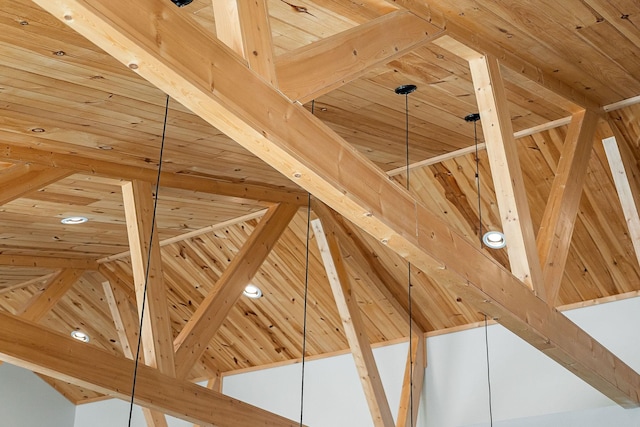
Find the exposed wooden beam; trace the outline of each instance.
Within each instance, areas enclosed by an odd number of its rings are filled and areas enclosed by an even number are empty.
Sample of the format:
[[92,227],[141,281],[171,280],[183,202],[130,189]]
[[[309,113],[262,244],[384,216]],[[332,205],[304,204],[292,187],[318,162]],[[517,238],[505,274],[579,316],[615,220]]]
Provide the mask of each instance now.
[[426,356],[426,342],[424,336],[418,337],[414,336],[410,341],[402,389],[401,394],[397,421],[395,427],[412,427],[417,425],[417,420],[418,412],[424,385],[425,370],[427,361]]
[[616,125],[611,123],[611,128],[615,136],[603,139],[602,141],[618,195],[621,204],[630,238],[632,242],[638,262],[640,263],[640,170],[623,136],[617,129]]
[[39,256],[16,255],[6,254],[0,254],[0,265],[5,266],[26,267],[49,268],[55,269],[64,268],[74,269],[97,270],[98,264],[95,259],[79,258],[63,258]]
[[443,34],[443,30],[425,21],[406,11],[397,11],[382,16],[376,19],[282,55],[277,58],[276,63],[280,87],[286,96],[301,103],[305,103],[331,91],[361,76],[374,67],[385,64],[415,48],[425,44]]
[[174,340],[174,346],[176,354],[176,369],[178,377],[185,377],[205,351],[208,344],[214,336],[226,318],[230,310],[241,296],[246,286],[253,278],[269,254],[297,211],[297,206],[280,204],[269,209],[212,289]]
[[2,190],[0,193],[0,206],[7,203],[62,179],[72,174],[71,170],[44,167],[37,165],[23,164],[19,164],[0,170],[0,186]]
[[539,257],[543,270],[543,277],[546,294],[546,299],[549,304],[554,305],[560,290],[560,285],[563,277],[573,231],[582,193],[583,185],[592,151],[594,134],[599,118],[597,114],[590,111],[585,111],[574,114],[565,140],[553,183],[536,240]]
[[497,58],[490,56],[471,57],[469,63],[481,120],[487,152],[504,234],[508,243],[507,248],[512,273],[530,287],[543,300],[546,294],[542,277],[542,271],[536,247],[536,242],[521,169],[504,87]]
[[360,312],[355,292],[352,288],[344,263],[337,239],[333,234],[325,232],[319,219],[315,219],[311,223],[316,240],[343,326],[355,363],[373,421],[373,425],[377,427],[394,427],[394,421],[384,389]]
[[[213,390],[219,393],[222,393],[222,377],[219,372],[217,372],[215,377],[212,378],[207,381],[207,388],[211,390]],[[193,427],[204,427],[195,423]]]
[[[211,124],[304,188],[427,274],[440,281],[454,294],[477,310],[497,319],[502,325],[621,405],[637,407],[640,376],[627,365],[568,319],[536,296],[513,275],[451,228],[385,174],[300,105],[293,104],[284,96],[258,78],[221,43],[192,26],[176,7],[153,0],[126,1],[66,0],[64,5],[46,0],[32,0],[173,97]],[[237,81],[246,82],[238,88]],[[149,22],[141,27],[138,22]]]
[[[125,400],[130,400],[131,380],[135,362],[126,358],[113,355],[94,346],[84,344],[65,335],[45,329],[40,326],[3,312],[0,312],[0,360],[27,369],[108,395]],[[205,426],[226,427],[253,427],[257,426],[286,427],[296,427],[298,423],[244,403],[195,384],[162,374],[159,370],[139,364],[137,375],[135,403],[190,422],[198,422]]]
[[63,269],[46,283],[44,291],[39,294],[35,294],[17,314],[25,319],[33,322],[37,322],[43,318],[58,302],[77,281],[84,272],[84,270],[72,269]]
[[168,375],[175,375],[174,353],[172,343],[173,339],[165,287],[163,277],[160,247],[154,223],[154,204],[151,184],[141,181],[134,181],[123,186],[122,190],[129,243],[131,252],[131,261],[133,272],[138,312],[142,325],[142,339],[144,351],[144,360],[147,365],[158,368],[162,372]]
[[419,17],[441,28],[445,28],[446,22],[443,13],[423,0],[386,0],[386,2],[410,11]]
[[213,4],[217,36],[224,43],[247,60],[249,68],[275,87],[279,86],[276,73],[270,23],[268,9],[266,0],[255,0],[251,1],[239,0],[213,0]]
[[[127,180],[141,180],[155,183],[157,176],[157,169],[137,167],[111,161],[98,160],[73,154],[65,154],[42,150],[31,147],[25,147],[4,142],[0,142],[0,159],[7,161],[32,163],[52,168],[59,168],[64,169],[66,174],[69,170]],[[248,200],[268,202],[283,202],[302,205],[306,198],[306,193],[296,190],[291,190],[254,184],[226,182],[190,175],[163,172],[161,176],[161,186],[214,194],[233,198],[239,201]]]
[[[361,275],[369,279],[367,283],[374,286],[388,301],[402,319],[406,319],[408,328],[410,316],[408,311],[407,292],[398,292],[399,286],[395,286],[396,280],[373,254],[372,248],[356,236],[351,226],[340,216],[321,202],[314,201],[312,208],[321,220],[324,230],[336,236],[342,249],[353,259],[352,267]],[[426,320],[421,315],[419,324],[412,318],[411,331],[418,336],[424,337],[425,329],[421,324],[426,324]]]
[[14,291],[18,289],[23,289],[34,284],[42,284],[52,278],[58,274],[58,272],[53,272],[48,274],[30,279],[10,286],[4,287],[0,289],[0,295]]

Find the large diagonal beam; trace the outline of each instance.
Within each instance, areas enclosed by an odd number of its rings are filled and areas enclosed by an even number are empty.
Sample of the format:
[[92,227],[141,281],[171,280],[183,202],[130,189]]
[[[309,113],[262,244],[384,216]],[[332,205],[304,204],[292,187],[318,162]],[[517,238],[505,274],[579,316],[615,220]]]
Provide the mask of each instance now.
[[37,322],[45,316],[64,296],[67,292],[78,280],[85,270],[71,269],[63,269],[49,280],[46,284],[43,292],[39,294],[34,295],[18,313],[23,318],[33,322]]
[[279,56],[276,63],[280,89],[291,99],[304,103],[329,92],[361,76],[374,67],[385,64],[415,48],[425,44],[441,35],[444,31],[406,11],[397,11],[382,16],[374,20]]
[[[0,145],[0,159],[8,161],[30,163],[53,168],[62,178],[71,171],[80,172],[127,180],[141,180],[155,183],[157,176],[157,169],[136,167],[113,161],[99,160],[72,154],[64,154],[8,143],[4,138]],[[161,186],[207,193],[236,198],[240,201],[251,200],[269,202],[283,202],[293,204],[302,204],[306,199],[306,193],[298,191],[247,183],[235,183],[214,180],[196,176],[166,172],[161,173]]]
[[297,207],[282,204],[270,208],[213,287],[175,339],[174,344],[176,355],[176,372],[179,377],[185,377],[193,366],[206,350],[208,344],[214,336],[241,295],[246,286],[256,274],[297,211]]
[[[122,357],[116,356],[96,347],[79,342],[65,335],[45,329],[40,326],[3,312],[0,316],[0,360],[55,378],[117,398],[129,400],[135,361]],[[223,395],[187,381],[175,379],[147,366],[139,365],[136,380],[135,404],[164,412],[178,418],[208,426],[225,427],[253,427],[257,426],[286,427],[298,427],[298,423]]]
[[593,146],[594,134],[599,117],[591,111],[584,111],[574,114],[567,133],[551,190],[537,237],[537,248],[543,271],[543,277],[546,293],[546,299],[549,304],[554,305],[558,295],[564,272],[585,178]]
[[469,305],[496,319],[508,329],[621,405],[634,406],[639,405],[640,375],[559,312],[534,295],[521,281],[451,228],[409,193],[390,180],[382,171],[301,106],[295,104],[257,77],[239,60],[216,40],[190,24],[178,8],[153,0],[140,0],[133,3],[122,0],[103,2],[96,0],[33,0],[170,95],[350,220],[446,287]]
[[171,328],[167,298],[163,277],[161,255],[157,230],[154,223],[155,219],[154,203],[151,184],[141,181],[134,181],[123,185],[122,190],[134,281],[138,313],[141,324],[141,334],[144,351],[144,360],[147,365],[158,368],[162,372],[168,375],[175,375],[174,353],[172,343],[173,338]]
[[0,205],[3,205],[11,201],[19,198],[29,193],[40,189],[72,174],[70,170],[54,168],[47,168],[37,165],[20,164],[22,165],[15,165],[0,171],[0,187],[2,190],[0,193]]
[[379,373],[370,343],[360,311],[355,293],[351,284],[335,234],[325,232],[320,219],[314,219],[311,224],[334,298],[342,321],[344,331],[348,341],[371,414],[374,427],[394,427],[394,421]]

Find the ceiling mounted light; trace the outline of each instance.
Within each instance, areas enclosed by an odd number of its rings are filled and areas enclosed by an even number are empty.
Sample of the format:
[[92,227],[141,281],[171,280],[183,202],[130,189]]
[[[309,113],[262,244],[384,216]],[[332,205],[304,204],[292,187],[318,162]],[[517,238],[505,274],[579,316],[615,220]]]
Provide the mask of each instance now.
[[67,225],[72,225],[81,224],[86,222],[89,220],[85,217],[77,216],[71,216],[73,217],[68,217],[61,220],[61,223]]
[[250,284],[246,286],[244,292],[243,290],[243,295],[250,298],[255,299],[262,297],[262,292],[256,285]]
[[75,339],[85,343],[89,342],[90,338],[89,338],[88,334],[78,330],[75,330],[70,333],[71,337]]
[[498,249],[506,247],[506,239],[503,233],[498,231],[489,231],[483,235],[483,243],[488,247],[494,249]]

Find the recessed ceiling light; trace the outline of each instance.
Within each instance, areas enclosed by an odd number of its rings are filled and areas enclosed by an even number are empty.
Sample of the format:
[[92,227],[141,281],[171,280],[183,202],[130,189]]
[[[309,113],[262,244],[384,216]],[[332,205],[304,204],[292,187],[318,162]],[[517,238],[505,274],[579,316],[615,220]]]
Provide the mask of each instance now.
[[66,225],[70,225],[81,224],[86,222],[89,220],[85,217],[77,216],[71,216],[73,217],[68,217],[61,220],[61,223]]
[[250,298],[256,299],[262,297],[262,292],[256,285],[250,284],[246,286],[244,292],[243,290],[243,295],[244,295]]
[[506,241],[505,237],[503,233],[498,231],[489,231],[483,235],[483,243],[488,247],[494,249],[498,249],[506,247]]
[[78,330],[75,330],[70,333],[71,337],[75,339],[86,343],[89,342],[90,338],[89,338],[88,334]]

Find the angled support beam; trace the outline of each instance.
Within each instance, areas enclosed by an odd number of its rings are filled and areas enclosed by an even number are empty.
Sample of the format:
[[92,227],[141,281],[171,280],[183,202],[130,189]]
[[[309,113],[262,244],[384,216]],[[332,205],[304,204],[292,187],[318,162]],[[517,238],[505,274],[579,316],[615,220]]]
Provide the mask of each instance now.
[[280,204],[269,209],[212,289],[180,332],[174,341],[174,346],[176,354],[176,369],[178,377],[182,378],[186,376],[205,351],[207,346],[218,330],[247,285],[255,275],[275,245],[297,211],[297,206]]
[[241,56],[246,59],[250,68],[274,87],[278,85],[274,60],[271,29],[267,4],[266,0],[247,1],[243,0],[213,0],[213,5],[217,35],[220,40]]
[[[397,281],[372,254],[372,248],[356,236],[351,226],[340,216],[324,204],[314,200],[312,206],[313,210],[321,220],[325,231],[336,236],[342,249],[354,259],[352,265],[361,276],[369,279],[368,284],[372,284],[387,300],[394,308],[401,319],[406,319],[408,328],[409,317],[407,298],[407,293],[397,292],[398,286],[393,286]],[[411,331],[417,336],[424,338],[425,330],[417,321],[411,318]],[[419,320],[427,321],[420,318]]]
[[[134,368],[134,361],[126,358],[113,355],[94,346],[87,345],[65,335],[45,329],[40,326],[5,313],[0,313],[0,360],[58,379],[114,397],[126,400],[130,400],[131,378]],[[163,374],[156,369],[141,364],[138,368],[135,400],[136,404],[166,413],[189,422],[198,422],[205,426],[226,427],[296,427],[298,423],[244,403],[184,380],[179,380]]]
[[[4,142],[0,142],[0,157],[3,161],[22,162],[30,163],[55,169],[60,168],[64,170],[59,172],[62,178],[71,171],[127,180],[140,180],[155,183],[157,176],[157,170],[138,167],[110,161],[98,160],[70,154],[64,154],[41,150],[31,147],[25,147]],[[301,205],[305,203],[307,194],[303,192],[253,184],[224,182],[190,175],[163,172],[161,176],[161,186],[219,195],[234,198],[240,201],[245,200],[261,201],[271,203],[282,202]]]
[[145,316],[141,319],[142,325],[142,342],[144,350],[144,360],[147,365],[158,368],[162,373],[173,376],[175,372],[174,356],[172,343],[173,339],[166,294],[163,278],[161,255],[157,232],[151,231],[155,229],[153,212],[154,206],[151,184],[141,181],[134,181],[123,185],[122,189],[134,280],[138,312],[139,317]]
[[497,59],[491,56],[481,56],[469,60],[470,68],[480,114],[487,152],[504,234],[508,243],[507,248],[512,273],[530,287],[540,298],[545,299],[545,291],[532,222],[522,175],[504,88]]
[[[152,0],[139,0],[133,3],[122,0],[65,0],[64,4],[47,0],[32,0],[179,101],[194,112],[377,239],[442,284],[472,307],[496,319],[504,326],[619,404],[630,407],[639,405],[640,377],[636,372],[567,318],[538,298],[517,278],[451,228],[409,193],[393,182],[378,168],[300,105],[295,104],[257,77],[223,45],[196,28],[172,5]],[[237,81],[246,82],[238,88]]]
[[321,221],[316,219],[312,221],[312,227],[334,297],[351,350],[371,414],[374,427],[394,427],[393,418],[376,363],[360,312],[355,293],[351,285],[337,240],[333,234],[325,233]]
[[95,259],[81,258],[62,258],[37,256],[13,255],[9,254],[0,254],[0,265],[4,266],[25,267],[50,268],[53,269],[66,268],[71,269],[94,270],[98,270],[98,263]]
[[424,337],[418,337],[414,336],[411,340],[408,354],[400,400],[398,416],[396,427],[411,427],[417,425],[417,419],[420,401],[423,390],[426,365],[427,364],[426,351],[426,342]]
[[58,302],[77,281],[84,272],[84,270],[72,269],[64,269],[50,279],[45,286],[45,290],[42,293],[34,295],[27,303],[20,312],[16,313],[21,317],[32,322],[37,322],[43,318]]
[[633,245],[638,262],[640,263],[640,170],[630,150],[624,137],[617,129],[615,124],[611,122],[611,128],[615,136],[603,139],[602,141],[625,218],[629,235]]
[[279,56],[276,61],[277,72],[281,89],[286,96],[301,103],[305,103],[331,91],[361,76],[374,67],[385,64],[413,49],[432,41],[444,32],[439,28],[406,11],[397,11],[382,16],[374,20]]
[[69,170],[43,167],[38,165],[20,164],[7,168],[0,171],[0,187],[2,191],[0,195],[0,205],[3,205],[11,201],[56,182],[74,173]]
[[594,135],[599,118],[597,114],[590,111],[582,111],[573,115],[564,144],[549,197],[537,237],[537,249],[543,272],[543,279],[546,292],[546,300],[550,305],[555,306],[564,272],[585,178],[592,151]]

